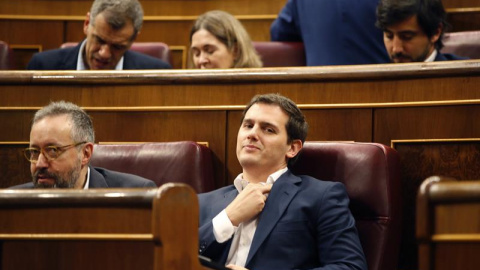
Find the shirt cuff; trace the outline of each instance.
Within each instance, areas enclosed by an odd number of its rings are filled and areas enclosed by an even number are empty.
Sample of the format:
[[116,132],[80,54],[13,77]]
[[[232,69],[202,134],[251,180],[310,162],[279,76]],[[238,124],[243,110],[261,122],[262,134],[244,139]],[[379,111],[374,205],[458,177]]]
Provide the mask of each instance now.
[[230,239],[236,230],[238,228],[234,226],[228,217],[225,210],[224,210],[218,214],[212,221],[214,235],[216,240],[218,243],[222,243]]

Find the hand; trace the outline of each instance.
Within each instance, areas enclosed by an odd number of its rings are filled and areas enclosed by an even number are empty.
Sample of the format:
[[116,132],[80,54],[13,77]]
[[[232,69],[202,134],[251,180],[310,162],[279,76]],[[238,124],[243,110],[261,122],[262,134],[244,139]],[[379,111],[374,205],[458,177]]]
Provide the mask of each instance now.
[[255,184],[249,183],[245,188],[227,207],[225,210],[227,215],[234,226],[237,226],[241,223],[249,220],[256,216],[263,210],[267,196],[266,197],[266,193],[269,193],[272,187],[272,184],[268,184],[264,185],[259,183]]
[[243,267],[231,264],[227,265],[226,266],[226,267],[234,270],[249,270]]

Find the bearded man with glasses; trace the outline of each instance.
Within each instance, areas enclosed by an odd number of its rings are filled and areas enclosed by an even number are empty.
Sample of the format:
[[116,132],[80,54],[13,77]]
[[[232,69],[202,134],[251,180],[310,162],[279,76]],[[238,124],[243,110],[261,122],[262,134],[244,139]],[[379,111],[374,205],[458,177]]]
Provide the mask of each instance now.
[[32,182],[12,187],[16,189],[41,188],[73,188],[78,189],[124,187],[156,187],[154,182],[138,176],[88,166],[92,155],[95,137],[91,118],[79,107],[72,103],[61,101],[51,103],[37,112],[33,118],[30,136],[30,145],[24,152],[25,156],[31,165]]

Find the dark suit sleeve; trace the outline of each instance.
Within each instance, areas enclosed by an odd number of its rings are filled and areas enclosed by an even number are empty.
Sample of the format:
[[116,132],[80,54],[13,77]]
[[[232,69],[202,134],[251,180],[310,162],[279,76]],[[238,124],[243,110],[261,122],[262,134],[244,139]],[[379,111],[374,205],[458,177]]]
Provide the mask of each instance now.
[[222,263],[226,263],[223,261],[223,254],[230,249],[226,247],[228,247],[230,243],[230,240],[223,243],[218,243],[215,238],[213,231],[213,225],[211,221],[210,222],[202,225],[199,229],[199,248],[200,254],[212,259],[212,260],[221,262]]
[[199,194],[198,196],[200,209],[199,232],[199,254],[200,254],[220,263],[225,263],[231,242],[231,239],[223,243],[217,243],[213,230],[213,226],[212,219],[223,210],[223,205],[219,205],[218,203],[214,203],[224,196],[218,190],[209,193]]
[[147,187],[145,188],[149,187],[148,188],[152,187],[153,188],[157,188],[157,184],[156,186],[155,182],[148,180],[150,181],[145,181],[144,185],[141,187]]
[[278,16],[276,20],[272,23],[270,31],[272,41],[302,41],[301,33],[298,26],[297,13],[295,1],[289,0]]
[[27,65],[26,69],[29,70],[42,70],[41,63],[38,59],[38,54],[34,54],[33,56]]
[[324,194],[317,216],[317,246],[318,254],[322,267],[318,269],[330,270],[337,269],[359,269],[366,270],[367,266],[363,251],[357,232],[355,225],[355,221],[349,210],[349,200],[344,185],[337,183],[329,188]]

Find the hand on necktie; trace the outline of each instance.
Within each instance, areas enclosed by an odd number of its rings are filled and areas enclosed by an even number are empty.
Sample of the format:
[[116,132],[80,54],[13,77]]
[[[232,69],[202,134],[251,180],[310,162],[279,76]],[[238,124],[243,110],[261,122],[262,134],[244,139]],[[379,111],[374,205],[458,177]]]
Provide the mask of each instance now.
[[249,183],[243,190],[227,207],[225,210],[227,215],[234,226],[238,226],[242,222],[250,220],[259,214],[263,209],[267,198],[266,194],[270,192],[272,185],[270,184],[255,184]]

